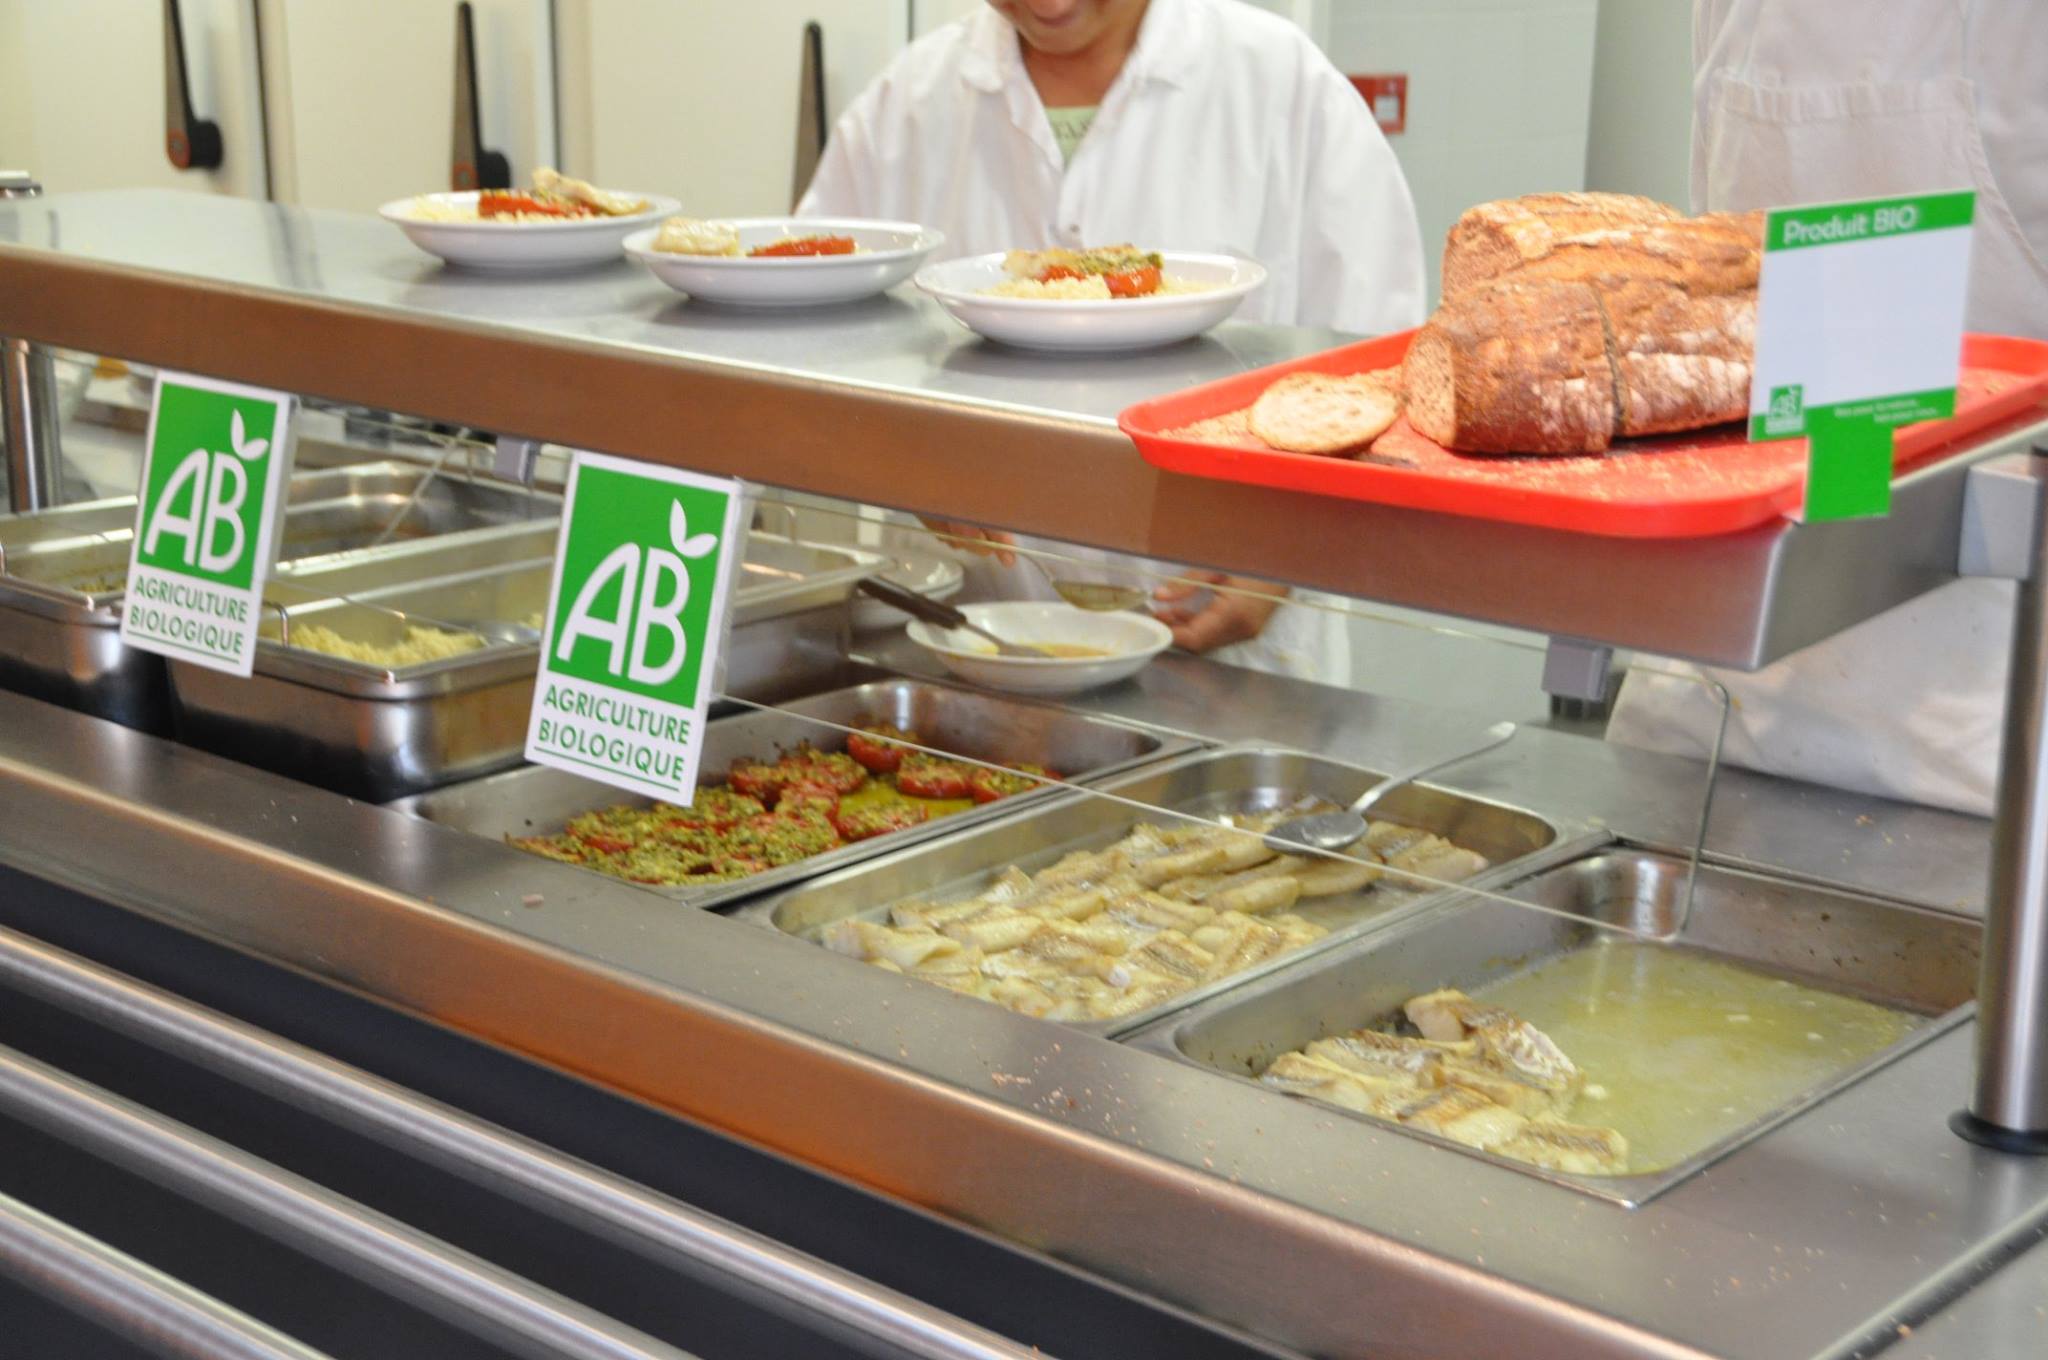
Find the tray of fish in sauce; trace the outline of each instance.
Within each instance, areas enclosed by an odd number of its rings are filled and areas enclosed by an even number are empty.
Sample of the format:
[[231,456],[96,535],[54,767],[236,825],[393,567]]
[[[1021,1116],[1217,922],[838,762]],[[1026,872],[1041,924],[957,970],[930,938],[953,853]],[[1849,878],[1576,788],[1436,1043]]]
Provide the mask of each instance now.
[[1129,1037],[1135,1045],[1426,1137],[1622,1204],[1639,1204],[1960,1020],[1974,992],[1980,924],[1965,917],[1704,864],[1687,913],[1684,859],[1617,846],[1543,870],[1502,891],[1546,910],[1476,899],[1406,922]]

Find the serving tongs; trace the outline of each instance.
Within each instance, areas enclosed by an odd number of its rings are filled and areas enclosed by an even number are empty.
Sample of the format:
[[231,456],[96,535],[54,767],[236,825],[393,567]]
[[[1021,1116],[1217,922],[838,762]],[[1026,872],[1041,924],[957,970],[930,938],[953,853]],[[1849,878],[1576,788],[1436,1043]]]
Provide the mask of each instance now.
[[1011,658],[1046,659],[1052,654],[1038,646],[1008,642],[973,622],[966,614],[946,603],[932,599],[875,577],[870,577],[858,582],[857,589],[873,598],[935,626],[972,633],[995,645],[998,655]]

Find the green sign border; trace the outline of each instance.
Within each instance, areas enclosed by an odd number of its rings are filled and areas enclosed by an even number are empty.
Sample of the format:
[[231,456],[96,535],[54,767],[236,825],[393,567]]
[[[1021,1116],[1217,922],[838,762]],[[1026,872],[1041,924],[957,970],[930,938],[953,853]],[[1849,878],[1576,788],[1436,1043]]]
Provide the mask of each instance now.
[[[1910,234],[1969,226],[1974,222],[1975,190],[1958,190],[1770,210],[1768,214],[1764,250],[1772,252],[1883,239]],[[1880,225],[1881,214],[1911,209],[1914,219],[1906,225]],[[1790,239],[1794,228],[1817,229],[1832,226],[1837,229],[1828,236],[1801,234],[1802,239]]]

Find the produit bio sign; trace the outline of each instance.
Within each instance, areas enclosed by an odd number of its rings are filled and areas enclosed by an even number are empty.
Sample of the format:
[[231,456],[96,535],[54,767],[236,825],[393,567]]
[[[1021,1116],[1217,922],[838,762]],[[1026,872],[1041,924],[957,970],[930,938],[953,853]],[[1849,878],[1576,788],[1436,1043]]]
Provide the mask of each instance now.
[[160,373],[152,409],[120,633],[126,644],[203,666],[246,676],[252,672],[264,584],[273,559],[280,501],[291,471],[291,396],[203,378]]
[[577,455],[571,471],[526,748],[526,758],[659,798],[687,803],[694,792],[705,712],[714,686],[737,542],[742,491],[737,483],[585,453]]
[[1767,217],[1750,411],[1751,440],[1807,437],[1810,457],[1803,515],[1810,521],[1881,515],[1889,510],[1894,431],[1898,426],[1954,414],[1975,202],[1973,191],[1955,191],[1773,210]]

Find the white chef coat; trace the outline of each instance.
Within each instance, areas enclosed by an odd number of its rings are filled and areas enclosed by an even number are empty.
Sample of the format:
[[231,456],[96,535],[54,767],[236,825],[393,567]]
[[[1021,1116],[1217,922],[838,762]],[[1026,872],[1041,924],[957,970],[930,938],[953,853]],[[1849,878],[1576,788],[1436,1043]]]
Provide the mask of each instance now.
[[[948,257],[1008,249],[1137,242],[1154,248],[1230,252],[1260,260],[1270,277],[1238,313],[1243,318],[1381,333],[1420,324],[1425,293],[1419,226],[1401,168],[1359,95],[1295,25],[1236,0],[1151,0],[1132,51],[1070,162],[1063,162],[1042,104],[1023,64],[1015,29],[987,7],[910,45],[837,121],[799,213],[912,219],[945,232]],[[1346,621],[1339,615],[1298,602],[1281,607],[1259,639],[1215,652],[1217,658],[1343,685],[1349,677]],[[1023,564],[1008,570],[980,558],[970,564],[968,598],[1054,598],[1042,575]]]
[[[1694,208],[1737,210],[1809,201],[1961,187],[1978,190],[1967,325],[1974,330],[2048,337],[2048,13],[2040,0],[1695,0]],[[1725,758],[1749,768],[1980,814],[1993,810],[2014,588],[2005,582],[1962,580],[1752,674],[1711,672],[1731,696]],[[1656,749],[1703,755],[1710,747],[1722,705],[1705,684],[1638,670],[1627,681],[1609,731],[1611,738]]]

